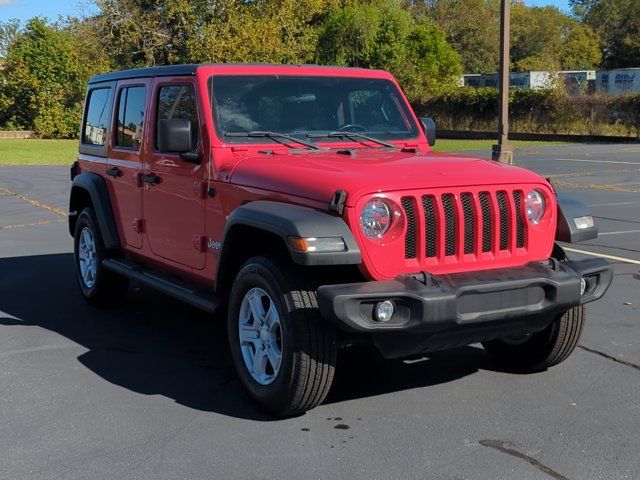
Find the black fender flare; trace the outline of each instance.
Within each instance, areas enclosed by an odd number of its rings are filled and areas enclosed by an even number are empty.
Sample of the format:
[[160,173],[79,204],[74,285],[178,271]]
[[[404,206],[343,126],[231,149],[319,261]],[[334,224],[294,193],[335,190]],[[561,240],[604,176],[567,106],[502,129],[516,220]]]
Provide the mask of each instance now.
[[[248,226],[274,234],[282,240],[288,251],[293,262],[300,265],[311,266],[318,266],[357,265],[362,263],[362,256],[358,245],[350,229],[343,219],[311,208],[274,201],[260,200],[247,203],[235,209],[228,217],[223,234],[220,246],[220,260],[218,264],[216,278],[220,278],[221,271],[224,269],[225,259],[229,257],[229,252],[232,247],[227,241],[233,229],[239,226]],[[341,252],[321,253],[315,252],[302,252],[292,249],[287,240],[289,236],[306,238],[315,237],[342,237],[346,246],[346,250]]]
[[596,226],[580,229],[577,228],[574,219],[592,215],[586,204],[580,200],[573,197],[559,195],[557,198],[558,222],[555,240],[568,243],[576,243],[597,238],[598,234],[598,230]]
[[75,207],[75,198],[79,191],[85,191],[90,197],[104,243],[107,249],[116,249],[121,247],[116,223],[111,204],[106,182],[100,175],[93,173],[81,173],[74,178],[72,183],[69,208],[69,230],[71,235],[74,235],[75,217],[81,213]]

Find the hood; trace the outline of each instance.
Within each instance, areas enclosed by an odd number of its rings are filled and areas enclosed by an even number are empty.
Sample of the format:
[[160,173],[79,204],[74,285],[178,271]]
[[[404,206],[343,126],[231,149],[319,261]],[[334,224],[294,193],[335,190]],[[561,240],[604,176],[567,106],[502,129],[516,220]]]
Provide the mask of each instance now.
[[246,152],[234,167],[230,180],[234,184],[289,194],[322,202],[329,202],[335,191],[341,189],[347,192],[347,206],[353,206],[362,195],[400,190],[523,183],[546,183],[540,176],[528,170],[491,161],[467,156],[428,152],[420,153],[381,149],[353,149],[353,155],[341,154],[336,150],[307,151],[291,150],[274,151],[269,153]]

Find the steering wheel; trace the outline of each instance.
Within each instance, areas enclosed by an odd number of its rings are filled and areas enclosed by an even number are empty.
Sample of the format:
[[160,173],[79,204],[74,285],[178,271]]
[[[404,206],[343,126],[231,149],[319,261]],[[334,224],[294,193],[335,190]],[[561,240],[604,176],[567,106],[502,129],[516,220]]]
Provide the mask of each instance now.
[[350,124],[346,124],[336,130],[340,132],[347,130],[348,129],[358,129],[363,132],[367,132],[368,128],[360,124],[354,123]]

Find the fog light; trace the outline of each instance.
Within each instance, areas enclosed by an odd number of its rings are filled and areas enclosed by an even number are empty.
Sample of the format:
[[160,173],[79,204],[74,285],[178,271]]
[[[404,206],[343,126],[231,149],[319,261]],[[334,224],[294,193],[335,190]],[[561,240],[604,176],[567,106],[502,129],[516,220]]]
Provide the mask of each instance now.
[[389,321],[392,317],[394,313],[395,307],[393,302],[388,300],[377,303],[375,310],[375,320],[381,322],[385,322]]
[[583,277],[581,278],[580,289],[580,294],[581,296],[585,294],[587,287],[587,282],[585,278]]

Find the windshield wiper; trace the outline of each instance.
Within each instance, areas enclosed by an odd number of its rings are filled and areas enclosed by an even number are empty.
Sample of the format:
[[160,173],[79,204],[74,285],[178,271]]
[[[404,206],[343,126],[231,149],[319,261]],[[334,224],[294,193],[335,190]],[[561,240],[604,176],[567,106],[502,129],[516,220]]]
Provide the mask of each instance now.
[[340,138],[344,137],[349,138],[354,138],[366,140],[390,148],[397,148],[396,146],[383,140],[379,139],[360,133],[356,132],[338,131],[328,133],[324,134],[319,133],[307,134],[307,138]]
[[313,143],[282,133],[267,131],[252,131],[248,132],[225,132],[224,135],[226,137],[238,137],[261,138],[268,138],[278,142],[277,138],[282,138],[308,147],[317,150],[321,148]]

